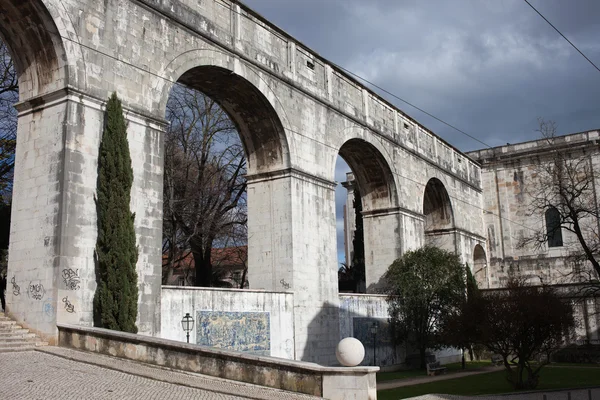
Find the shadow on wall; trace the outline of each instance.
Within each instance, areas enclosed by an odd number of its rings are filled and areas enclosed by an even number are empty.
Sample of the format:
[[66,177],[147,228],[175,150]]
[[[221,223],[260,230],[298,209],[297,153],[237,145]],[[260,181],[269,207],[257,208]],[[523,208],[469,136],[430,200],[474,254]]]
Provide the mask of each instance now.
[[[366,293],[371,294],[377,294],[381,295],[385,294],[386,286],[386,282],[383,276],[381,277],[380,277],[378,281],[374,283],[371,283],[366,289]],[[386,271],[387,273],[387,268]]]
[[[309,340],[302,360],[314,362],[324,365],[340,366],[335,354],[336,346],[342,338],[353,337],[361,341],[365,349],[365,356],[360,366],[391,366],[404,364],[409,350],[404,343],[396,345],[387,314],[387,303],[384,296],[355,295],[345,294],[340,300],[340,307],[324,302],[322,309],[309,324],[307,333]],[[332,327],[333,322],[338,326]]]

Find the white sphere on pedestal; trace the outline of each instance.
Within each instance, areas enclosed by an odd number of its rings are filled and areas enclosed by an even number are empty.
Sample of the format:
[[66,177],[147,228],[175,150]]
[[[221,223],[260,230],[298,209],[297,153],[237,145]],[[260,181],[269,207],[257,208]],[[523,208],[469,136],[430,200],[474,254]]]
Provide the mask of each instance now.
[[344,366],[351,367],[357,366],[363,361],[365,354],[365,350],[363,344],[357,339],[352,337],[348,337],[341,340],[338,344],[336,348],[336,357],[340,364]]

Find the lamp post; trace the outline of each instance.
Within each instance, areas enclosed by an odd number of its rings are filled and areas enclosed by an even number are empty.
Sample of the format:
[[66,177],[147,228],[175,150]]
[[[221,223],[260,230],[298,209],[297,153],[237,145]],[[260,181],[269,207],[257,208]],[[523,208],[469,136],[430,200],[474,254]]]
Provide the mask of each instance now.
[[183,330],[186,332],[187,342],[188,343],[189,343],[189,339],[190,333],[193,329],[194,324],[194,320],[192,316],[188,313],[187,312],[183,318],[182,318],[181,322]]
[[376,337],[378,329],[378,322],[376,321],[374,321],[371,326],[370,330],[373,336],[373,364],[375,367],[376,363]]

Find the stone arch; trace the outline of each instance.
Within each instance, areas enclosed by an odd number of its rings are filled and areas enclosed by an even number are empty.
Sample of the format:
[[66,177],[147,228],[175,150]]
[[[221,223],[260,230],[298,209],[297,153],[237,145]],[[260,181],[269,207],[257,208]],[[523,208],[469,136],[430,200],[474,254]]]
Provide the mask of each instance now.
[[41,0],[1,0],[0,5],[0,36],[10,49],[18,76],[20,96],[21,101],[54,91],[67,85],[68,76],[67,69],[67,57],[60,33],[49,10]]
[[358,189],[361,194],[363,202],[363,212],[368,212],[378,210],[390,209],[398,205],[396,186],[393,173],[389,164],[380,150],[374,145],[362,139],[356,138],[347,140],[340,148],[339,154],[347,163],[354,175]]
[[[382,283],[381,279],[387,268],[400,254],[401,249],[399,233],[400,229],[400,223],[398,211],[398,200],[395,179],[391,168],[383,153],[376,145],[359,138],[351,138],[340,147],[339,154],[346,162],[352,171],[354,176],[353,189],[359,191],[362,204],[361,218],[363,230],[364,272],[365,279],[364,286],[358,281],[357,291],[376,292]],[[352,241],[353,237],[348,237],[347,241]],[[345,207],[354,207],[351,203]],[[357,249],[353,249],[356,255]],[[354,234],[358,232],[358,227]]]
[[455,224],[452,205],[447,191],[443,183],[437,178],[431,178],[428,182],[424,190],[423,205],[425,244],[432,245],[450,250],[455,250],[455,240],[454,236]]
[[486,253],[483,247],[479,244],[477,244],[474,249],[473,254],[473,274],[479,288],[488,288],[488,269]]
[[[237,63],[228,54],[213,50],[201,49],[185,53],[170,63],[167,74],[171,83],[162,93],[158,107],[164,115],[171,86],[177,82],[201,91],[211,97],[229,114],[236,126],[240,135],[247,155],[249,177],[258,173],[281,170],[291,166],[289,146],[282,120],[286,120],[284,110],[279,103],[277,97],[262,77],[249,66],[236,67]],[[191,57],[200,53],[203,57]]]

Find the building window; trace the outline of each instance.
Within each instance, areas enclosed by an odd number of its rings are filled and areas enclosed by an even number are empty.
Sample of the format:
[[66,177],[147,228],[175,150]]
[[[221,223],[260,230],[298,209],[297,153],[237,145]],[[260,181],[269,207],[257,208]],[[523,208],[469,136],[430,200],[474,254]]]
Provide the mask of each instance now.
[[563,246],[563,242],[561,228],[561,219],[559,211],[553,207],[547,210],[545,214],[548,247],[558,247]]
[[185,286],[185,277],[179,277],[178,282],[178,286]]

